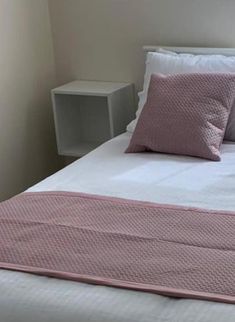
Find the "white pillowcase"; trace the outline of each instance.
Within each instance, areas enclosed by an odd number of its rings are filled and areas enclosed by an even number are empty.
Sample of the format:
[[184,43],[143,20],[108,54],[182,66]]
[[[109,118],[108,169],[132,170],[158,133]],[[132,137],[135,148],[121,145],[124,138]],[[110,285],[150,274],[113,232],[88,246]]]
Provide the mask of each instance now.
[[[203,72],[217,72],[228,73],[232,72],[235,73],[235,57],[228,57],[220,55],[203,55],[181,54],[171,53],[167,51],[160,52],[151,52],[147,54],[146,67],[143,90],[142,92],[138,93],[139,99],[138,109],[136,113],[136,119],[131,122],[127,127],[127,132],[134,132],[135,127],[137,123],[138,118],[146,102],[147,98],[148,89],[150,81],[151,75],[154,73],[160,73],[165,75],[176,74],[188,73]],[[235,141],[235,103],[234,103],[229,119],[225,135],[225,140]]]

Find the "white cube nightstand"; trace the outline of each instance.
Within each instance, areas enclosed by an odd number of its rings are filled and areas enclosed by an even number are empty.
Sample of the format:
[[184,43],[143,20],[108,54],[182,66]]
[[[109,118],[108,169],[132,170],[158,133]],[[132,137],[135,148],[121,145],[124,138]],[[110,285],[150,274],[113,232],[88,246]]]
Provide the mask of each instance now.
[[61,155],[67,156],[80,157],[86,154],[108,140],[124,132],[128,123],[134,118],[135,109],[134,106],[134,94],[133,85],[128,83],[99,82],[95,81],[75,81],[52,90],[52,96],[58,153]]

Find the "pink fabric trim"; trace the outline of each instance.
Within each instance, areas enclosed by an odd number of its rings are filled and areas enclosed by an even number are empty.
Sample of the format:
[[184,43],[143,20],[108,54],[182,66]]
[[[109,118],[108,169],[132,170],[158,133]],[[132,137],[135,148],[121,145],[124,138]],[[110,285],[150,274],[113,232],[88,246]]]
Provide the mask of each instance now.
[[235,277],[234,271],[235,255],[234,212],[211,211],[194,208],[167,205],[80,193],[66,192],[38,192],[36,193],[24,193],[0,204],[0,268],[13,270],[82,282],[156,293],[161,295],[217,301],[235,304]]
[[217,294],[201,292],[192,291],[180,289],[176,289],[167,287],[155,286],[151,286],[147,284],[144,284],[117,280],[86,275],[82,275],[64,272],[58,271],[52,271],[40,268],[31,267],[11,264],[5,263],[0,262],[0,266],[2,269],[18,271],[26,273],[30,273],[35,275],[46,276],[54,278],[62,279],[84,283],[97,285],[114,287],[132,290],[137,291],[148,292],[170,297],[183,298],[205,300],[217,302],[223,302],[229,304],[235,304],[235,297]]
[[57,191],[45,191],[47,192],[41,191],[43,192],[25,192],[13,198],[21,197],[19,196],[24,195],[30,195],[34,196],[35,194],[39,195],[43,195],[48,196],[46,195],[58,196],[58,194],[61,196],[77,197],[80,196],[87,199],[99,200],[114,201],[118,203],[131,203],[139,206],[148,207],[158,208],[169,209],[178,209],[182,211],[199,211],[203,213],[224,215],[228,215],[235,216],[235,212],[231,211],[219,210],[215,210],[205,209],[197,207],[191,207],[175,205],[167,204],[163,204],[145,201],[130,199],[107,196],[95,194],[91,194],[80,192]]

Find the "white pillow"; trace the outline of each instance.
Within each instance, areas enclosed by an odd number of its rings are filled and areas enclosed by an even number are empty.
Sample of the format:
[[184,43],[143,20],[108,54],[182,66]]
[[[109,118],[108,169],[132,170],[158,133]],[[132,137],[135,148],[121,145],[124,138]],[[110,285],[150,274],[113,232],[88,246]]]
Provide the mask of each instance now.
[[[228,57],[220,55],[203,55],[181,54],[172,53],[168,52],[163,53],[155,52],[151,52],[147,54],[146,67],[143,90],[142,92],[138,93],[139,99],[138,109],[136,113],[136,119],[131,122],[127,127],[127,131],[132,132],[134,131],[138,118],[145,104],[147,97],[148,89],[150,81],[151,75],[154,73],[160,73],[165,75],[176,74],[188,73],[203,72],[220,72],[224,73],[235,72],[235,57]],[[229,119],[225,135],[225,140],[235,141],[235,103],[234,103]]]

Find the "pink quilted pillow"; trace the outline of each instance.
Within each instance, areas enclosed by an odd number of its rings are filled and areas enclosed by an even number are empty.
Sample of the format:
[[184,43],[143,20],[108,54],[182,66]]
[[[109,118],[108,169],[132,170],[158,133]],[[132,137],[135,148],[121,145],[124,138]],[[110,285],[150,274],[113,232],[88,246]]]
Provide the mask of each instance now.
[[147,101],[144,107],[140,117],[128,148],[125,152],[130,153],[149,151],[187,155],[200,157],[217,161],[220,160],[220,148],[224,135],[231,107],[235,98],[235,74],[213,73],[206,74],[196,73],[194,74],[178,74],[167,76],[160,75],[160,74],[152,75],[149,88]]

